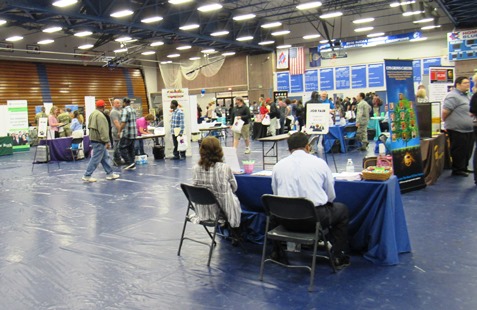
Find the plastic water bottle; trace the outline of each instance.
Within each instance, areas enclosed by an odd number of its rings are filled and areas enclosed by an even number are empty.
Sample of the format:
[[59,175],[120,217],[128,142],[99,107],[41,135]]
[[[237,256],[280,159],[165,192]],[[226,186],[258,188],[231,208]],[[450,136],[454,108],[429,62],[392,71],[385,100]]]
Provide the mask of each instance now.
[[348,159],[346,167],[346,172],[354,172],[354,167],[352,159]]

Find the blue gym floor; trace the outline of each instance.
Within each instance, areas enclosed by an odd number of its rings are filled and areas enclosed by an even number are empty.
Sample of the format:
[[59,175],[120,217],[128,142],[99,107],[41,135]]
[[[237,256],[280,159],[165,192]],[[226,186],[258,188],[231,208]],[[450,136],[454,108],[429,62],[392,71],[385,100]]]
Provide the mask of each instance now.
[[[106,181],[104,171],[100,165],[93,176],[99,179],[97,183],[84,183],[81,179],[89,160],[74,162],[49,163],[50,173],[46,164],[37,164],[31,173],[34,148],[29,152],[0,157],[0,309],[322,309],[477,309],[477,224],[477,196],[473,178],[451,177],[449,171],[444,171],[437,184],[402,196],[404,204],[413,252],[400,256],[401,263],[396,266],[376,266],[359,256],[352,256],[352,265],[336,274],[324,262],[317,265],[314,293],[307,292],[309,273],[304,270],[289,270],[273,264],[266,264],[264,282],[258,280],[261,246],[246,243],[247,252],[232,246],[228,240],[220,239],[214,251],[210,268],[206,266],[208,250],[206,246],[185,241],[181,256],[176,256],[187,202],[179,186],[179,182],[191,182],[191,170],[198,157],[197,143],[193,143],[193,156],[184,161],[154,160],[151,155],[148,165],[138,166],[136,171],[121,171],[121,179]],[[347,154],[335,154],[339,170],[344,170],[348,157],[358,166],[365,152],[353,151]],[[257,171],[261,166],[261,143],[253,141],[251,155],[243,155],[243,141],[239,149],[239,159],[255,159]],[[188,232],[196,232],[206,239],[202,228],[190,224]],[[280,145],[280,158],[288,155],[284,140]],[[151,154],[150,146],[146,146],[147,153]]]

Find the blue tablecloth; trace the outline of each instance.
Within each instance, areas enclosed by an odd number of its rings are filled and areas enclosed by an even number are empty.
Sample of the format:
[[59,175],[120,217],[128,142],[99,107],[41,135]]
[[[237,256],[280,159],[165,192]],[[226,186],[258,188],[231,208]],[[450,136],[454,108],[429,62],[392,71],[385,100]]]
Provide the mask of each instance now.
[[[350,214],[349,231],[349,237],[351,249],[364,252],[364,257],[376,264],[389,265],[399,264],[399,253],[411,252],[411,248],[399,186],[397,178],[394,176],[385,182],[371,181],[359,181],[355,182],[335,181],[336,201],[345,203],[349,209]],[[249,218],[254,215],[253,221],[254,227],[247,227],[257,235],[265,229],[264,225],[265,217],[260,199],[263,194],[272,193],[270,177],[242,175],[237,175],[238,188],[237,193],[245,214],[246,220],[250,222]]]
[[[39,145],[43,145],[47,144],[49,146],[50,154],[50,161],[72,161],[73,159],[71,155],[71,151],[68,149],[71,145],[72,139],[71,137],[65,137],[63,138],[59,138],[47,140],[40,140]],[[90,151],[90,141],[89,136],[84,136],[83,143],[84,154],[86,158]]]
[[330,152],[336,140],[339,140],[340,144],[340,152],[342,153],[346,153],[346,147],[344,137],[344,130],[346,126],[351,125],[355,125],[355,123],[349,123],[346,125],[334,125],[329,127],[329,132],[325,135],[324,140],[324,148],[326,153]]

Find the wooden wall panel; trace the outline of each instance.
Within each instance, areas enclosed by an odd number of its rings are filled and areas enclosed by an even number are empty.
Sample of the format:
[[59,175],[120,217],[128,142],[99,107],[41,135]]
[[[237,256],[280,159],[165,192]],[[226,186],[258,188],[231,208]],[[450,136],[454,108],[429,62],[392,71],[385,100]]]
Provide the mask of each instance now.
[[[108,100],[113,97],[124,97],[128,95],[127,85],[124,69],[129,75],[130,81],[135,97],[141,97],[144,115],[148,112],[148,100],[143,75],[139,69],[121,68],[110,69],[101,67],[55,64],[44,64],[46,71],[52,103],[61,108],[73,104],[84,108],[84,96],[94,96],[98,99]],[[5,104],[7,100],[26,99],[28,103],[29,121],[34,125],[35,106],[43,104],[44,100],[42,93],[41,84],[36,63],[0,61],[0,104]]]

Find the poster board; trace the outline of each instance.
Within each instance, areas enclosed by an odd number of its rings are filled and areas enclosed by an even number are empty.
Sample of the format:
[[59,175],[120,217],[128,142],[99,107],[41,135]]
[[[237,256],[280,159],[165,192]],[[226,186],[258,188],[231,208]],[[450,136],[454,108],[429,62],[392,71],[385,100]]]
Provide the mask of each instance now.
[[13,151],[28,151],[30,147],[29,131],[28,118],[28,107],[27,100],[7,100],[8,118],[8,130],[13,141]]
[[48,118],[39,118],[38,128],[38,132],[37,137],[40,138],[45,138],[47,137],[48,123]]
[[326,103],[308,103],[306,106],[306,119],[305,130],[307,134],[326,134],[329,132],[330,120],[330,105]]

